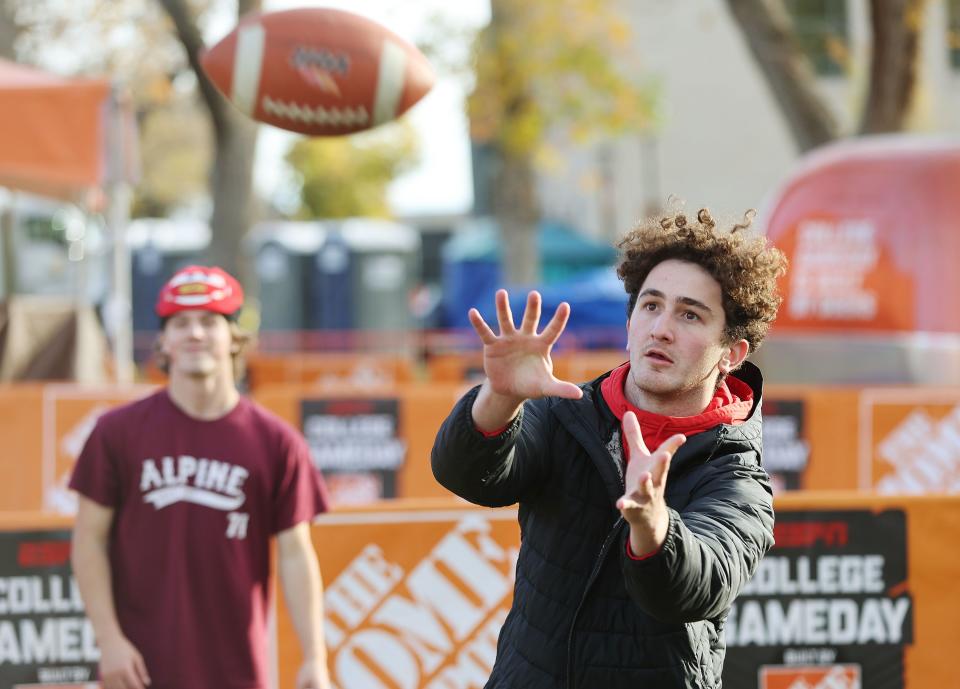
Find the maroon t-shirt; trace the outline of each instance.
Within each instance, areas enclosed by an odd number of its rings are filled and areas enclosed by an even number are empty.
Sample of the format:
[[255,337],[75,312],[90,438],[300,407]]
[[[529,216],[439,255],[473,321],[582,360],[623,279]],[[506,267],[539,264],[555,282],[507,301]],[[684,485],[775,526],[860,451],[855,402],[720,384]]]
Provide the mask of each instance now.
[[175,406],[165,389],[146,398],[108,412],[99,419],[78,460],[70,484],[78,493],[115,510],[110,546],[114,598],[121,629],[144,656],[152,681],[150,689],[265,689],[269,686],[266,629],[269,604],[269,537],[326,511],[326,492],[320,473],[312,464],[306,442],[292,427],[244,397],[225,417],[210,422],[194,419]]

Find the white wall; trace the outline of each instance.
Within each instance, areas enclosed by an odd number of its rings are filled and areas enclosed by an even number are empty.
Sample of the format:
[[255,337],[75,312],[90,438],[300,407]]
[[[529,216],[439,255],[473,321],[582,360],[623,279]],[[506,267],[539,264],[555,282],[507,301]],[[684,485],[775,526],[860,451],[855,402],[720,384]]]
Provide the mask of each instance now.
[[[723,0],[621,0],[634,29],[637,62],[629,67],[660,82],[660,123],[645,141],[636,135],[594,146],[574,146],[557,135],[552,143],[560,163],[541,173],[540,184],[542,206],[546,216],[564,220],[592,235],[612,240],[623,234],[653,203],[662,202],[672,193],[684,199],[692,210],[707,205],[718,215],[738,215],[750,207],[758,208],[799,157],[779,110]],[[920,131],[960,132],[960,73],[950,69],[947,48],[945,3],[927,2],[926,30],[921,58],[923,75],[915,127]],[[856,128],[868,70],[870,28],[865,0],[848,0],[849,44],[853,65],[847,77],[821,78],[819,85],[845,132]],[[611,161],[604,174],[604,155]]]

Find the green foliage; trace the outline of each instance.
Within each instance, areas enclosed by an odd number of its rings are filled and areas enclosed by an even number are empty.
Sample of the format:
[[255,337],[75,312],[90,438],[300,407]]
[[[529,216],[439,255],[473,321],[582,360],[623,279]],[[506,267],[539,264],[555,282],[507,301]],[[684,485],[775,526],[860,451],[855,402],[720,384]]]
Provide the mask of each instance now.
[[368,132],[347,137],[300,139],[291,148],[285,158],[296,174],[301,188],[301,206],[297,216],[303,218],[333,218],[363,216],[388,217],[387,187],[391,181],[418,163],[418,149],[416,135],[408,123],[401,121]]
[[497,143],[504,153],[522,158],[537,154],[548,132],[560,126],[579,141],[597,134],[621,134],[649,127],[654,117],[654,87],[627,76],[639,72],[632,55],[629,28],[610,6],[610,0],[492,0],[492,22],[478,34],[474,44],[476,86],[468,102],[473,137],[478,140]]

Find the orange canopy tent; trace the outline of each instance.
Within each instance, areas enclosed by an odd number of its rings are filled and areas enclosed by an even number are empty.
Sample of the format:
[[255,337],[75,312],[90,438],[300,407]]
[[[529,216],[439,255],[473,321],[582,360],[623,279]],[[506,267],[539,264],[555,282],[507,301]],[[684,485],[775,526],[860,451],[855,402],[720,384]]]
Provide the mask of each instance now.
[[123,239],[129,214],[129,184],[134,176],[135,131],[131,114],[119,105],[109,82],[101,79],[69,79],[0,59],[0,186],[70,201],[90,210],[105,212],[114,239],[113,300],[120,305],[113,336],[118,380],[130,379],[131,354],[129,312],[129,259]]
[[61,198],[89,203],[89,194],[109,181],[108,133],[112,113],[110,84],[103,80],[86,79],[82,80],[68,79],[0,59],[0,186]]

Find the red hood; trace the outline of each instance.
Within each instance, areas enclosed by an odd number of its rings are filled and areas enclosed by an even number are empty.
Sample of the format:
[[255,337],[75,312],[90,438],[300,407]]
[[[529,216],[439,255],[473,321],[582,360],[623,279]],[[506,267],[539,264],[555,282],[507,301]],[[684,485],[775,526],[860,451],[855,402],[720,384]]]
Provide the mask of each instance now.
[[[624,391],[624,383],[631,364],[627,362],[612,371],[601,384],[601,393],[608,406],[621,421],[626,411],[633,411],[639,421],[644,441],[650,451],[655,451],[661,443],[674,434],[681,433],[688,437],[722,424],[741,424],[748,418],[753,405],[753,390],[746,383],[731,375],[722,382],[712,400],[701,414],[687,417],[676,417],[657,414],[638,409],[627,400]],[[628,448],[624,442],[624,452],[629,460]]]

